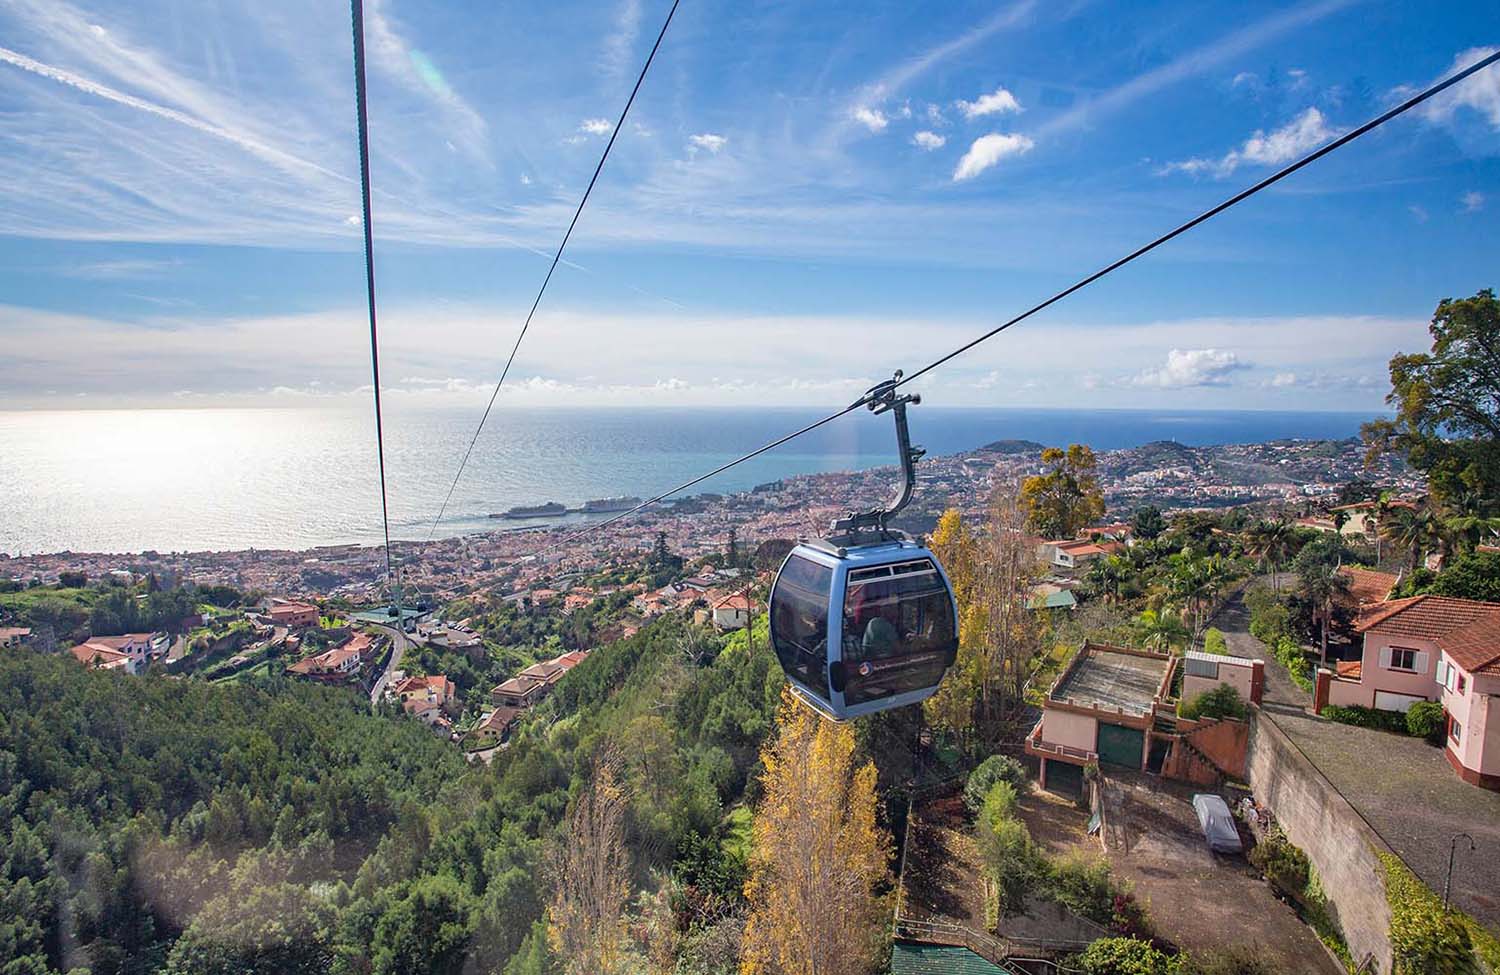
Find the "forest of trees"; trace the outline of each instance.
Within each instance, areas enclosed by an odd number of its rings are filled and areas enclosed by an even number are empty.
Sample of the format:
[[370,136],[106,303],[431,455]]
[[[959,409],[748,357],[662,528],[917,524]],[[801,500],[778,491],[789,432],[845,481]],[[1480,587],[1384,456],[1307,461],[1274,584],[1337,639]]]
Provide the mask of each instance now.
[[21,651],[0,661],[0,801],[9,829],[0,852],[0,970],[9,975],[50,973],[388,973],[488,971],[527,975],[561,971],[569,959],[542,921],[554,887],[556,850],[566,846],[562,825],[592,779],[588,772],[606,744],[614,748],[632,919],[635,893],[670,891],[699,910],[669,913],[676,940],[709,960],[696,970],[709,973],[712,957],[737,956],[747,855],[735,847],[728,807],[756,788],[754,775],[783,681],[768,652],[750,653],[743,634],[726,640],[665,619],[627,640],[601,647],[564,682],[489,766],[467,767],[453,749],[413,722],[369,714],[356,695],[274,679],[236,686],[85,671],[69,659]]

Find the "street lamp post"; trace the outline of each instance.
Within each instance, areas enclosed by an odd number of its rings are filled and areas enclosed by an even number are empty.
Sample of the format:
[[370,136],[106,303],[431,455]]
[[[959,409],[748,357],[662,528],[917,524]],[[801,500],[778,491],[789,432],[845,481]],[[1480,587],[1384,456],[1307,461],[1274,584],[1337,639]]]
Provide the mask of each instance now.
[[1471,853],[1475,851],[1476,847],[1472,838],[1469,834],[1461,832],[1453,835],[1450,841],[1450,851],[1443,893],[1443,907],[1445,912],[1448,910],[1451,890],[1451,883],[1457,844],[1460,838],[1467,840],[1468,848]]

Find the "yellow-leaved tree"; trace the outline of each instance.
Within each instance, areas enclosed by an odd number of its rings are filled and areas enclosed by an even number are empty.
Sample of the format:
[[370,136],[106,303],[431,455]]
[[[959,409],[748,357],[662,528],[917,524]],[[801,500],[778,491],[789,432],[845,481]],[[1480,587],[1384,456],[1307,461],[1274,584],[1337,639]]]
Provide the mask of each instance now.
[[993,494],[983,535],[972,534],[955,509],[944,512],[930,541],[933,550],[943,564],[953,586],[958,607],[960,645],[957,659],[936,695],[924,702],[924,714],[931,727],[983,743],[999,739],[1020,703],[1024,679],[1041,645],[1041,625],[1036,613],[1028,609],[1030,588],[1038,573],[1036,553],[1025,532],[1025,517],[1014,492],[1002,486]]
[[1027,478],[1022,485],[1020,502],[1031,530],[1049,539],[1071,539],[1081,529],[1105,513],[1104,498],[1096,475],[1097,461],[1091,448],[1081,444],[1072,444],[1066,450],[1050,446],[1040,453],[1044,471]]
[[777,735],[761,750],[763,799],[754,817],[750,874],[745,889],[750,908],[742,948],[741,975],[867,975],[878,968],[886,938],[883,899],[878,892],[889,876],[890,836],[877,824],[876,769],[872,762],[856,766],[854,734],[850,727],[821,719],[784,689],[777,719]]
[[595,757],[589,782],[579,794],[565,822],[565,830],[549,850],[548,869],[555,889],[549,907],[549,940],[567,975],[608,975],[620,966],[624,944],[625,911],[629,897],[629,864],[624,839],[629,798],[622,784],[622,761],[612,748],[606,747]]

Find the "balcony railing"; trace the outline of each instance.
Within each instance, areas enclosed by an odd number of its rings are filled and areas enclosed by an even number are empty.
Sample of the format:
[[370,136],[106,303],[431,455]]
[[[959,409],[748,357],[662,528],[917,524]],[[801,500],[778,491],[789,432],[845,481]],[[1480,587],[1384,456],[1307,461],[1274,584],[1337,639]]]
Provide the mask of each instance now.
[[1040,719],[1025,740],[1025,752],[1040,757],[1057,757],[1085,763],[1098,761],[1097,752],[1066,745],[1044,741],[1042,737],[1042,723]]

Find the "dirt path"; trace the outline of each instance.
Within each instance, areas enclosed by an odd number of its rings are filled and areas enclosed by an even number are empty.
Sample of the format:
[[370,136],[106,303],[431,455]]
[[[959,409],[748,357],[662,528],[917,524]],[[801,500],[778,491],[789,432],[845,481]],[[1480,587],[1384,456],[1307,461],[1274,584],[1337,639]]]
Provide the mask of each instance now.
[[1224,856],[1208,851],[1190,801],[1192,789],[1139,774],[1112,774],[1105,780],[1111,832],[1118,843],[1108,854],[1115,873],[1133,883],[1136,897],[1147,904],[1160,933],[1189,950],[1245,946],[1273,964],[1273,971],[1334,975],[1340,971],[1312,932],[1287,905],[1278,900],[1258,872],[1241,856]]
[[968,832],[961,797],[953,796],[935,800],[914,810],[906,856],[902,912],[905,917],[916,920],[954,921],[978,931],[984,928],[983,895],[979,881],[981,870],[976,846]]

